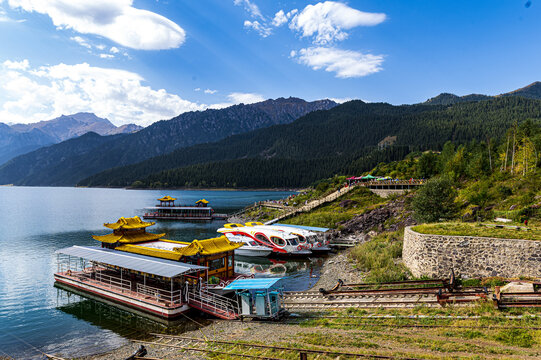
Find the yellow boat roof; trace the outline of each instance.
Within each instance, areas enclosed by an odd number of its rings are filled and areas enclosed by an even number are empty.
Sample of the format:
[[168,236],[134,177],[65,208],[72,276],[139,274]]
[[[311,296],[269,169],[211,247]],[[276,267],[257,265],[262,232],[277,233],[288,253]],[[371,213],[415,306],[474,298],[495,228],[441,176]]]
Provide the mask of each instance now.
[[201,199],[197,201],[196,204],[198,203],[202,203],[207,204],[210,202],[205,199]]
[[244,227],[244,225],[237,223],[228,223],[223,226],[226,228],[233,228]]
[[115,234],[115,233],[104,235],[91,235],[96,240],[106,243],[117,243],[117,242],[126,244],[142,242],[156,240],[161,238],[165,236],[165,233],[159,234],[148,233],[144,232],[145,233],[138,233],[132,234],[128,233],[120,234]]
[[171,250],[167,250],[150,247],[145,247],[144,245],[130,244],[121,245],[115,249],[118,250],[134,253],[157,257],[174,260],[179,260],[184,256],[207,255],[211,255],[234,250],[244,245],[243,243],[232,242],[224,236],[220,236],[220,237],[202,240],[195,240],[190,243],[161,239],[160,241],[175,243],[179,245]]
[[155,224],[155,222],[144,222],[137,216],[129,218],[121,217],[117,222],[113,223],[104,223],[105,227],[115,230],[122,229],[134,229],[145,228],[151,226]]
[[170,201],[174,201],[177,200],[177,199],[170,196],[165,196],[156,200],[164,202]]

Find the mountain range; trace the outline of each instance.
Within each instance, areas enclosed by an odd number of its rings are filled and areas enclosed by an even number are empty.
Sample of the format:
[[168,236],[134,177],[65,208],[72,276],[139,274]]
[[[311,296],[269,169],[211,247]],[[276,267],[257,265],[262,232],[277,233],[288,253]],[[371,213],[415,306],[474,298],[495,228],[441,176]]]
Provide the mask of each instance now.
[[35,185],[74,185],[82,179],[109,168],[135,163],[156,156],[168,153],[180,148],[219,140],[231,135],[244,133],[268,126],[290,123],[301,116],[314,111],[330,109],[338,104],[330,100],[322,100],[310,102],[296,98],[279,98],[247,105],[241,104],[218,110],[209,110],[184,113],[170,120],[159,121],[135,133],[113,137],[109,136],[101,137],[95,133],[88,133],[81,137],[72,139],[67,142],[39,149],[15,158],[0,167],[0,184]]
[[463,96],[459,96],[449,93],[442,93],[434,97],[427,100],[422,104],[433,105],[449,105],[461,102],[479,101],[493,99],[497,97],[502,97],[517,96],[532,99],[541,99],[541,82],[537,81],[526,86],[510,92],[494,96],[479,94],[471,94]]
[[133,133],[143,128],[134,124],[129,124],[118,127],[113,124],[107,119],[101,118],[92,113],[86,113],[82,112],[71,115],[63,115],[55,119],[28,124],[15,124],[9,125],[0,123],[0,165],[17,156],[48,145],[56,144],[71,138],[78,137],[89,132],[94,132],[101,135],[111,135],[127,133]]
[[[359,100],[348,102],[329,110],[310,113],[289,124],[273,126],[241,135],[232,136],[217,142],[203,144],[181,149],[131,165],[109,169],[80,181],[79,186],[127,186],[154,187],[171,186],[294,187],[305,186],[319,179],[339,174],[357,174],[373,167],[382,161],[399,160],[409,152],[417,150],[441,150],[445,142],[467,143],[491,138],[500,139],[515,121],[521,121],[528,118],[541,119],[541,101],[519,97],[500,97],[486,101],[461,103],[450,105],[407,105],[395,106],[384,103],[365,103]],[[393,146],[379,152],[376,145],[387,136],[397,136]]]

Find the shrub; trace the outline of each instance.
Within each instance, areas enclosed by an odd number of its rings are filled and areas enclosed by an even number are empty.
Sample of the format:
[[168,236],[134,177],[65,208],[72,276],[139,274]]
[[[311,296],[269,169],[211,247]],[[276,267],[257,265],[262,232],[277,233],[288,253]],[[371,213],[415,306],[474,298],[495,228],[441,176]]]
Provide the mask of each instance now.
[[420,189],[417,192],[413,200],[412,205],[414,212],[414,217],[421,222],[435,222],[441,219],[451,219],[456,215],[457,209],[454,201],[456,197],[456,191],[453,187],[452,183],[448,178],[438,177],[430,180]]

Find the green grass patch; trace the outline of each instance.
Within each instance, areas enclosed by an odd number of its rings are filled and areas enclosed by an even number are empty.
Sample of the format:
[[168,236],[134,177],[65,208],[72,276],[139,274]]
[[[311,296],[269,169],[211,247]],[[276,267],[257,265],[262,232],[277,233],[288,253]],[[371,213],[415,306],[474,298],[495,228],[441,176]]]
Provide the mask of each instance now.
[[401,261],[403,238],[403,231],[383,233],[375,237],[371,240],[357,246],[352,250],[351,255],[352,259],[360,270],[367,272],[366,282],[388,282],[405,280],[410,277],[409,271]]
[[523,347],[528,348],[532,347],[535,343],[534,338],[530,331],[523,329],[506,329],[499,331],[495,337],[495,341],[496,340],[507,345]]
[[432,224],[426,224],[418,225],[412,228],[414,231],[425,234],[460,236],[488,237],[491,238],[516,239],[534,240],[539,241],[541,240],[541,228],[535,227],[529,227],[529,230],[518,230],[515,228],[510,228],[506,227],[502,228],[498,228],[494,227],[494,224],[481,224],[459,223],[434,223]]

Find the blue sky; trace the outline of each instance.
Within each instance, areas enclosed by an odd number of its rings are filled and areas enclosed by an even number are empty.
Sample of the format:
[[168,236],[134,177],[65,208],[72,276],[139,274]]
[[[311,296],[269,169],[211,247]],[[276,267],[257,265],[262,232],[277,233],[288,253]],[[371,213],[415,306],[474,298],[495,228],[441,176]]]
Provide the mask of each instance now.
[[140,0],[0,0],[0,122],[33,122],[80,111],[89,111],[108,118],[118,125],[132,122],[144,125],[188,111],[222,107],[241,102],[247,103],[269,98],[294,96],[310,100],[326,98],[353,99],[397,104],[421,102],[441,92],[500,94],[541,79],[539,34],[541,29],[541,2],[535,0],[437,1],[374,0],[336,1],[202,0]]

